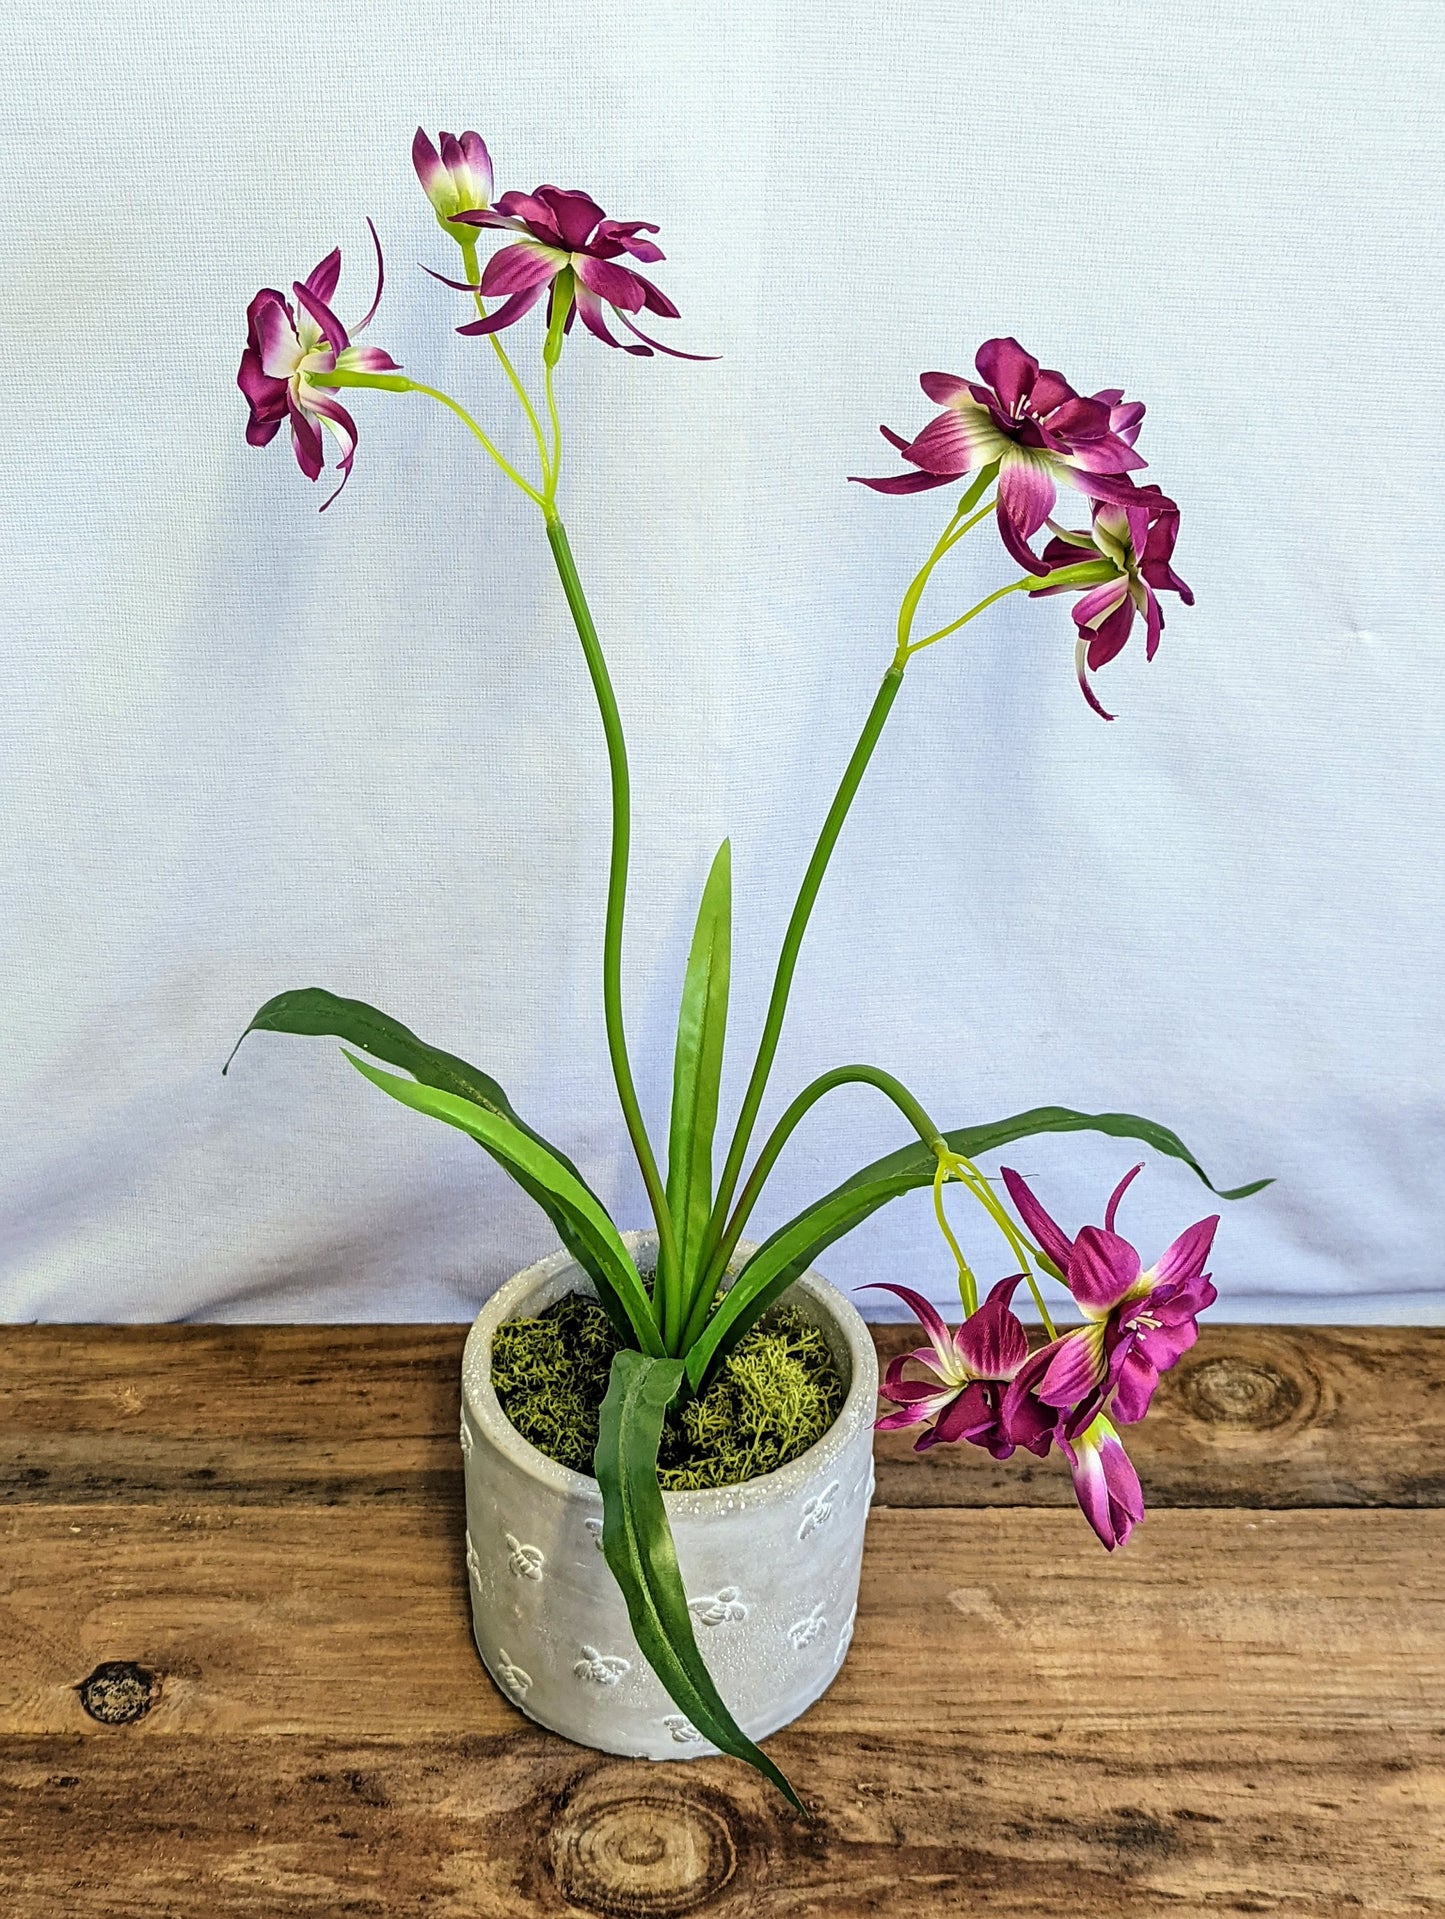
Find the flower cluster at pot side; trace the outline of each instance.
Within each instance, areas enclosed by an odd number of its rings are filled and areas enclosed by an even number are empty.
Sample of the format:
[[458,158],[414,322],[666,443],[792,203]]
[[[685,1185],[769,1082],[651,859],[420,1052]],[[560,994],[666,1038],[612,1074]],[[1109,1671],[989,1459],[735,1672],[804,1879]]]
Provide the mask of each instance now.
[[[1030,1355],[1027,1336],[1010,1303],[1023,1274],[1001,1281],[951,1335],[932,1303],[910,1288],[885,1286],[907,1302],[929,1335],[930,1343],[890,1362],[880,1392],[894,1409],[877,1420],[880,1431],[923,1427],[914,1449],[921,1452],[941,1442],[968,1441],[1005,1460],[1020,1446],[1043,1458],[1056,1440],[1070,1468],[1082,1511],[1107,1549],[1123,1544],[1144,1513],[1142,1490],[1113,1422],[1128,1425],[1144,1419],[1159,1379],[1196,1341],[1198,1316],[1217,1296],[1205,1269],[1219,1215],[1195,1222],[1146,1270],[1135,1248],[1113,1230],[1120,1197],[1143,1166],[1135,1166],[1118,1184],[1106,1207],[1104,1226],[1085,1225],[1071,1241],[1014,1169],[1002,1168],[1003,1180],[1027,1231],[1038,1241],[1038,1263],[1064,1285],[1085,1323],[1056,1334]],[[909,1376],[910,1365],[923,1369],[926,1379]]]
[[[1166,593],[1193,602],[1173,563],[1180,509],[1156,483],[1141,481],[1143,405],[1113,385],[1085,392],[1004,334],[983,341],[971,376],[926,371],[920,385],[939,411],[912,437],[883,427],[905,470],[860,482],[887,496],[957,489],[946,523],[901,597],[890,656],[808,863],[781,947],[751,1069],[719,1170],[713,1153],[728,1018],[732,912],[730,845],[722,844],[704,887],[681,993],[665,1176],[634,1083],[623,1016],[622,955],[631,832],[626,740],[606,659],[558,505],[565,443],[556,377],[576,320],[594,341],[639,357],[707,358],[663,343],[637,325],[681,318],[649,271],[664,260],[653,221],[611,218],[588,192],[546,184],[496,195],[492,157],[479,134],[416,133],[411,160],[440,230],[459,251],[462,275],[425,269],[469,303],[455,330],[483,344],[514,403],[525,456],[507,452],[456,396],[412,378],[382,349],[353,344],[378,311],[384,278],[378,241],[376,298],[350,330],[334,311],[342,260],[335,250],[287,295],[264,287],[251,302],[238,382],[250,409],[246,439],[266,446],[286,424],[301,472],[317,480],[330,439],[344,486],[358,450],[357,424],[336,394],[345,388],[417,396],[444,408],[539,513],[597,698],[610,772],[611,839],[601,973],[605,1031],[619,1103],[657,1227],[657,1272],[648,1288],[605,1207],[567,1154],[522,1120],[495,1079],[370,1006],[311,987],[276,995],[246,1029],[335,1035],[409,1078],[347,1053],[360,1072],[396,1100],[474,1137],[540,1207],[589,1277],[617,1335],[595,1461],[604,1507],[603,1550],[623,1592],[638,1643],[690,1724],[794,1794],[773,1763],[741,1732],[714,1688],[694,1638],[657,1482],[659,1441],[667,1411],[701,1399],[730,1353],[819,1252],[901,1193],[931,1185],[940,1232],[957,1261],[964,1320],[952,1334],[921,1294],[892,1286],[924,1323],[930,1343],[887,1369],[883,1428],[921,1428],[918,1447],[966,1440],[1005,1460],[1017,1448],[1065,1456],[1084,1512],[1107,1548],[1123,1542],[1144,1511],[1139,1485],[1118,1433],[1144,1415],[1159,1376],[1187,1349],[1214,1290],[1203,1270],[1217,1219],[1198,1221],[1149,1269],[1113,1228],[1123,1180],[1103,1218],[1068,1238],[1015,1171],[1001,1173],[1013,1214],[975,1160],[1031,1136],[1086,1130],[1145,1142],[1209,1180],[1176,1133],[1135,1115],[1045,1107],[944,1132],[896,1075],[865,1063],[833,1066],[796,1093],[760,1147],[754,1141],[807,926],[845,821],[914,658],[958,634],[1008,596],[1074,594],[1075,672],[1089,707],[1108,720],[1089,676],[1119,656],[1141,621],[1147,659],[1158,652]],[[793,1132],[816,1104],[842,1086],[867,1087],[890,1102],[912,1135],[909,1145],[849,1175],[743,1256],[739,1241]],[[969,533],[988,522],[1017,573],[922,633],[920,611]],[[1006,1241],[1012,1270],[984,1299],[944,1210],[946,1188],[961,1186]],[[1047,1338],[1034,1353],[1012,1303],[1021,1282],[1031,1291]],[[1041,1283],[1060,1284],[1083,1323],[1055,1330]],[[1053,518],[1062,487],[1088,503],[1089,526],[1071,527]],[[536,355],[529,380],[510,356],[529,340]],[[483,264],[481,240],[504,240]],[[1239,1199],[1267,1181],[1221,1193]]]

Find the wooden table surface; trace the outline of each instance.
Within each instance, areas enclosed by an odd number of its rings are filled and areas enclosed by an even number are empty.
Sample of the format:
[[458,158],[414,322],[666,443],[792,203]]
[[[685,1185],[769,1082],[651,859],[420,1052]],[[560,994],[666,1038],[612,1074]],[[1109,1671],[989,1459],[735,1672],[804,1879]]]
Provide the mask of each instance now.
[[[1151,1513],[1126,1551],[1106,1557],[1085,1527],[1053,1462],[998,1465],[970,1447],[913,1457],[903,1435],[882,1440],[856,1638],[836,1685],[802,1721],[769,1743],[818,1816],[806,1824],[746,1768],[720,1759],[659,1767],[590,1753],[533,1727],[495,1691],[470,1644],[457,1431],[461,1327],[9,1328],[0,1333],[0,1779],[0,1910],[10,1919],[231,1919],[231,1915],[711,1915],[1004,1914],[1096,1919],[1235,1914],[1445,1913],[1445,1330],[1208,1328],[1132,1438]],[[906,1343],[896,1327],[878,1332],[885,1354]]]

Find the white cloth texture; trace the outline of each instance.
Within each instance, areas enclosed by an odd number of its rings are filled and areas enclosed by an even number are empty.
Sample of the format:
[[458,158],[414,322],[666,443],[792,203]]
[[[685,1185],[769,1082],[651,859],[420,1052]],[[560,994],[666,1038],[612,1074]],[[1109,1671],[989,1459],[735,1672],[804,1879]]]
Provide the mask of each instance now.
[[[1084,391],[1118,384],[1149,405],[1139,448],[1184,515],[1175,564],[1197,593],[1146,665],[1140,635],[1097,680],[1112,726],[1079,697],[1067,600],[1012,599],[915,660],[840,843],[807,938],[762,1125],[814,1074],[851,1059],[886,1066],[950,1127],[1046,1103],[1141,1113],[1176,1128],[1221,1187],[1272,1174],[1259,1197],[1222,1206],[1178,1163],[1091,1135],[1035,1138],[1006,1153],[1070,1231],[1145,1157],[1118,1222],[1148,1261],[1192,1219],[1223,1213],[1211,1266],[1226,1319],[1441,1321],[1445,598],[1438,548],[1445,14],[1430,0],[1200,0],[930,0],[688,6],[568,0],[169,7],[15,3],[1,32],[8,98],[0,243],[6,697],[0,707],[6,1094],[0,1105],[0,1316],[15,1321],[465,1319],[499,1281],[555,1243],[550,1225],[471,1142],[368,1089],[327,1040],[252,1036],[225,1080],[218,1068],[256,1006],[282,988],[315,984],[371,1001],[497,1076],[521,1112],[574,1157],[624,1227],[648,1223],[607,1068],[599,986],[608,796],[601,728],[538,517],[444,410],[414,395],[350,395],[362,435],[351,485],[323,517],[284,440],[250,449],[235,376],[251,294],[296,280],[339,243],[343,319],[371,298],[370,214],[387,251],[388,289],[366,339],[467,404],[520,461],[530,445],[485,341],[457,337],[465,302],[417,269],[458,270],[408,163],[413,128],[480,131],[504,187],[583,186],[616,218],[657,220],[666,264],[647,269],[683,311],[654,330],[713,363],[631,359],[574,330],[559,373],[568,454],[560,499],[629,730],[635,806],[625,999],[639,1090],[663,1151],[677,998],[697,894],[719,840],[733,841],[736,949],[724,1123],[736,1112],[797,880],[892,647],[897,600],[948,516],[953,492],[888,500],[846,481],[899,468],[877,423],[915,434],[932,414],[919,373],[967,373],[983,339],[1010,334]],[[834,1093],[795,1135],[750,1230],[758,1234],[910,1134],[875,1092]],[[954,1272],[924,1190],[884,1209],[819,1262],[839,1285],[901,1281],[958,1310]],[[928,603],[941,623],[1017,572],[985,526],[946,565]],[[951,1192],[950,1211],[986,1284],[1011,1265],[983,1214]],[[540,367],[541,308],[506,336],[528,374]]]

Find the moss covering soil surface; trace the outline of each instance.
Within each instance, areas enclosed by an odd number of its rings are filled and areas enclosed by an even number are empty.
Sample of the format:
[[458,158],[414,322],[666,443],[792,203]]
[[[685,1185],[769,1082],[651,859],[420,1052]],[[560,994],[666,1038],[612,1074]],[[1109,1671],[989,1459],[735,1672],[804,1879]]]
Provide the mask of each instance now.
[[[779,1303],[737,1342],[706,1394],[668,1412],[659,1453],[659,1482],[669,1492],[736,1485],[784,1466],[814,1444],[839,1416],[845,1394],[841,1377],[823,1332],[797,1308]],[[570,1293],[536,1318],[514,1320],[499,1327],[492,1338],[491,1381],[508,1419],[527,1440],[556,1462],[590,1475],[612,1359],[622,1343],[601,1307],[592,1298]]]

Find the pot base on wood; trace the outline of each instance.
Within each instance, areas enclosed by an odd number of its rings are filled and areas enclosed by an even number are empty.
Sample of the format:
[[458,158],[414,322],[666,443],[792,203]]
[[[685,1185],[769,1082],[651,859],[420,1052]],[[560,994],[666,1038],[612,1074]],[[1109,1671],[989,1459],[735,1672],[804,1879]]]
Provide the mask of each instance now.
[[[560,1250],[505,1283],[477,1316],[463,1356],[461,1441],[464,1455],[467,1516],[466,1560],[477,1646],[499,1688],[535,1721],[579,1743],[611,1753],[660,1759],[693,1758],[716,1751],[674,1706],[636,1645],[623,1600],[601,1551],[602,1504],[597,1482],[548,1459],[511,1427],[490,1384],[491,1338],[502,1322],[538,1314],[567,1293],[594,1289],[570,1255]],[[874,1345],[857,1310],[820,1276],[809,1273],[783,1295],[824,1330],[846,1387],[839,1419],[810,1450],[778,1471],[733,1487],[664,1495],[699,1649],[741,1729],[757,1741],[792,1721],[826,1690],[841,1665],[852,1636],[866,1518],[873,1487],[872,1428],[878,1390]],[[633,1257],[644,1263],[656,1252],[654,1235],[624,1234]]]

